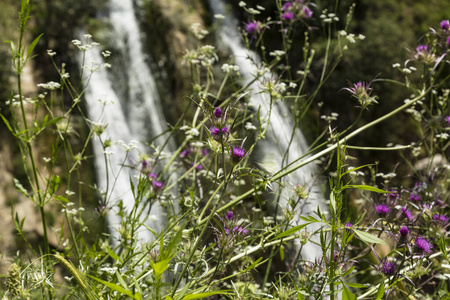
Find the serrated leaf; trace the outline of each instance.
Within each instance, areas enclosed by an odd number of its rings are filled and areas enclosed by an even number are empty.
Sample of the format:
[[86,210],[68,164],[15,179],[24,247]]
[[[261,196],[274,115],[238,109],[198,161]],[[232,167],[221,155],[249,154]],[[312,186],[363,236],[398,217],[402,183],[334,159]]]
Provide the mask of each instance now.
[[310,223],[301,224],[303,225],[296,226],[285,231],[281,233],[272,239],[273,240],[275,240],[283,237],[288,236],[302,229],[312,223],[308,222]]
[[355,300],[357,299],[355,295],[347,288],[345,284],[343,285],[342,300]]
[[386,244],[386,242],[385,242],[379,238],[369,233],[355,229],[352,229],[358,236],[361,240],[366,242],[369,243],[382,244]]
[[391,191],[386,191],[372,186],[366,185],[347,185],[342,188],[346,189],[349,188],[353,188],[357,189],[370,191],[378,193],[391,193]]

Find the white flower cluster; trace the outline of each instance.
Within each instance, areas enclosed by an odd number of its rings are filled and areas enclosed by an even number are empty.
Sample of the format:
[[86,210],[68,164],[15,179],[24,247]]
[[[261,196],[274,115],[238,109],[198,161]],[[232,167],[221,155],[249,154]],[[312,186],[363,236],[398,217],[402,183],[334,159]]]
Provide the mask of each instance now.
[[337,120],[337,119],[339,115],[338,113],[333,112],[328,116],[324,115],[323,114],[320,118],[328,122],[334,121]]
[[239,70],[239,66],[235,65],[225,64],[223,64],[221,68],[223,72],[227,73],[231,73],[233,71],[238,72]]
[[363,40],[365,39],[365,36],[361,34],[356,35],[352,33],[347,33],[346,31],[342,30],[340,32],[339,30],[339,35],[344,37],[351,43],[355,43],[356,41],[356,39]]
[[54,90],[58,89],[62,86],[60,84],[56,82],[50,81],[51,82],[37,84],[38,87],[41,87],[45,89]]
[[212,65],[218,58],[215,52],[215,47],[210,45],[206,45],[201,47],[196,50],[192,50],[187,52],[184,57],[184,61],[186,61],[192,64],[200,64],[205,67],[208,67]]
[[[8,100],[5,101],[6,106],[7,105],[16,106],[20,106],[20,96],[18,95],[14,95],[12,99],[12,101]],[[26,97],[22,96],[23,103],[24,105],[28,103],[32,104],[36,103],[37,100],[34,100],[31,98]]]
[[191,25],[191,30],[196,37],[197,39],[202,40],[205,36],[209,34],[209,33],[206,29],[202,29],[200,23],[195,23]]
[[137,146],[138,142],[134,140],[131,140],[128,145],[121,140],[118,140],[116,144],[123,147],[127,152],[131,151],[133,149],[137,148]]
[[323,10],[321,15],[320,16],[324,23],[330,23],[334,21],[339,21],[339,19],[336,15],[335,13],[326,13],[329,12],[325,9],[326,10]]

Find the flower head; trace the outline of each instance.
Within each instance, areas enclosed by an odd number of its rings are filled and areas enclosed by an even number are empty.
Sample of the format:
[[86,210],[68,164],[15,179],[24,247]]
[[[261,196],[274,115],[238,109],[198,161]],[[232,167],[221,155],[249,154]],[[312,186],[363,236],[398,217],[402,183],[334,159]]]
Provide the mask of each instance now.
[[440,27],[444,30],[446,31],[450,29],[450,24],[449,20],[444,20],[440,22]]
[[396,266],[397,268],[396,263],[385,260],[382,263],[380,271],[385,275],[387,276],[391,276],[395,274],[396,272]]
[[428,63],[433,63],[436,59],[435,55],[432,53],[427,45],[422,44],[416,47],[416,51],[414,57],[416,59],[423,62]]
[[216,118],[221,118],[222,116],[222,111],[220,107],[216,107],[214,111],[214,114]]
[[245,27],[245,31],[246,31],[248,35],[254,36],[258,34],[260,29],[257,22],[253,21],[248,23],[247,23]]
[[400,235],[402,238],[406,238],[408,236],[409,232],[409,230],[407,226],[402,226],[399,230]]
[[307,18],[311,18],[313,13],[311,9],[309,7],[305,6],[303,11],[305,15]]
[[402,215],[403,215],[408,219],[406,220],[411,221],[413,218],[413,216],[411,212],[407,207],[403,207],[402,209],[401,207]]
[[429,253],[433,252],[430,250],[433,248],[432,244],[430,244],[428,240],[424,238],[420,237],[418,237],[415,241],[415,245],[419,253],[423,254]]
[[290,2],[286,2],[288,3],[283,4],[282,9],[282,11],[284,11],[291,7],[292,7],[292,3]]
[[231,153],[232,159],[236,162],[238,162],[243,159],[246,155],[245,149],[242,148],[237,146],[232,146],[231,149]]
[[232,211],[228,211],[226,215],[225,214],[225,219],[228,220],[229,220],[233,219],[234,215]]
[[351,84],[349,88],[344,88],[344,90],[346,90],[350,92],[354,98],[356,98],[359,102],[363,109],[374,103],[379,103],[376,101],[377,97],[378,96],[371,96],[372,88],[370,87],[370,83],[362,82],[360,81],[355,84]]
[[287,21],[289,21],[293,19],[294,15],[292,11],[287,11],[282,14],[282,18]]
[[383,216],[387,216],[390,212],[390,208],[386,205],[384,204],[380,204],[375,206],[375,209],[379,215]]

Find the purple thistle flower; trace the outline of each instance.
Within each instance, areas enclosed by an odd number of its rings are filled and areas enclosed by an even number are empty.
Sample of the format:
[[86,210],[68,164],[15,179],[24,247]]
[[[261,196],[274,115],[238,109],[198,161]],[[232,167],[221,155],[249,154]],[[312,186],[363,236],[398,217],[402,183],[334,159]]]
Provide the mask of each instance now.
[[390,213],[390,209],[387,205],[383,204],[380,204],[375,206],[375,210],[378,211],[376,212],[382,216],[386,216]]
[[288,21],[292,20],[294,16],[293,12],[289,11],[285,11],[287,12],[284,12],[282,16],[284,20]]
[[303,12],[304,10],[304,13],[306,17],[307,18],[311,18],[313,13],[311,9],[309,7],[305,6]]
[[148,162],[145,160],[143,160],[142,163],[142,167],[144,168],[148,166]]
[[157,174],[152,172],[148,174],[148,177],[154,179],[158,178],[157,177]]
[[418,54],[423,53],[428,51],[428,46],[426,45],[422,45],[424,44],[417,46],[416,51]]
[[248,230],[243,228],[244,227],[239,226],[238,228],[237,226],[233,228],[233,231],[239,233],[237,234],[241,234],[246,235],[248,232]]
[[160,181],[154,180],[153,182],[152,180],[152,184],[156,189],[160,189],[163,185],[164,184]]
[[226,126],[224,126],[221,130],[222,134],[224,135],[228,135],[229,133],[229,128]]
[[409,233],[409,228],[408,230],[407,226],[402,226],[399,230],[399,232],[402,238],[406,238],[407,237]]
[[417,193],[412,192],[410,196],[410,200],[420,201],[421,199],[421,195],[415,194]]
[[245,29],[248,34],[253,36],[260,32],[259,31],[259,30],[257,22],[254,22],[254,21],[246,24]]
[[388,261],[384,260],[382,264],[380,272],[381,271],[384,275],[389,276],[391,276],[395,274],[396,272],[396,267],[397,267],[395,263],[393,262]]
[[[198,170],[202,170],[203,168],[202,164],[197,164],[199,165],[195,166],[195,169]],[[194,166],[194,163],[193,164]]]
[[233,219],[234,215],[232,211],[228,211],[226,215],[225,214],[225,219],[228,220],[229,220]]
[[404,207],[402,209],[401,207],[402,213],[410,222],[413,218],[413,216],[411,212],[408,208]]
[[221,131],[220,129],[214,126],[213,125],[210,129],[210,131],[214,139],[215,139],[220,136]]
[[231,154],[234,161],[238,162],[246,156],[246,153],[244,149],[240,147],[235,146],[237,147],[232,146],[231,149]]
[[225,228],[225,232],[228,236],[230,234],[230,230],[227,228]]
[[187,150],[183,150],[180,155],[182,158],[186,157],[188,155],[192,152],[190,149],[185,149]]
[[352,228],[353,227],[353,223],[349,222],[344,225],[346,228]]
[[207,150],[205,149],[203,149],[202,152],[203,155],[206,156],[209,154]]
[[290,2],[285,3],[282,7],[282,11],[286,10],[291,7],[292,7],[292,3]]
[[214,114],[216,118],[218,118],[222,117],[222,111],[220,107],[216,107],[214,111]]
[[433,247],[426,238],[418,237],[415,241],[415,245],[418,251],[423,254],[432,252],[431,250]]
[[387,194],[387,199],[391,200],[389,199],[391,199],[395,200],[397,197],[397,192],[395,191],[390,192],[392,193]]
[[449,20],[444,20],[440,22],[440,27],[444,30],[449,30],[450,26],[450,24]]

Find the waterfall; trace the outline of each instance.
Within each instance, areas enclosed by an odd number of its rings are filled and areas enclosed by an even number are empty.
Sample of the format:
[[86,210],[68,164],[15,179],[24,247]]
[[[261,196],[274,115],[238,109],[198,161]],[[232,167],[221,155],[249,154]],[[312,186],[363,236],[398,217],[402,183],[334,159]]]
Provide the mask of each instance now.
[[[141,33],[135,15],[132,0],[110,0],[108,8],[108,15],[116,48],[120,49],[120,53],[112,53],[122,60],[120,64],[126,67],[120,70],[121,74],[119,82],[111,79],[111,75],[105,68],[101,68],[93,74],[85,93],[88,115],[91,121],[107,124],[107,128],[101,137],[105,140],[109,138],[112,142],[111,148],[105,149],[111,154],[107,154],[109,159],[108,166],[105,164],[103,147],[97,139],[92,142],[95,155],[95,163],[99,189],[108,193],[109,205],[112,209],[107,216],[107,222],[113,243],[117,243],[120,237],[118,231],[122,219],[118,214],[117,202],[122,200],[127,213],[133,208],[134,199],[130,186],[130,179],[133,175],[128,168],[122,166],[132,164],[138,160],[136,150],[129,151],[129,158],[125,161],[125,148],[116,141],[123,141],[125,145],[133,141],[149,140],[163,132],[166,128],[164,116],[153,76],[146,60],[140,35]],[[155,203],[152,207],[149,216],[143,216],[141,221],[158,233],[164,224],[162,207]],[[102,56],[97,46],[86,51],[85,66],[91,66],[92,62],[98,63],[102,62]],[[150,231],[143,229],[138,232],[138,241],[145,242],[153,240],[154,236]],[[170,141],[164,150],[170,152],[174,150],[174,146]],[[148,149],[139,144],[138,151],[144,152]],[[156,140],[156,144],[162,144],[163,136]],[[126,85],[121,90],[118,85]],[[109,177],[105,174],[108,167]]]
[[[255,82],[249,87],[252,91],[249,104],[261,110],[261,119],[267,119],[270,112],[270,124],[266,135],[266,139],[259,141],[257,151],[262,161],[267,163],[276,164],[278,169],[282,166],[282,158],[285,152],[289,149],[286,161],[285,162],[289,163],[307,153],[308,145],[306,140],[300,129],[295,127],[288,108],[285,103],[279,101],[269,111],[270,99],[267,94],[261,91],[261,87]],[[260,60],[257,54],[249,50],[243,46],[238,30],[238,22],[226,10],[224,1],[220,0],[209,0],[210,9],[214,15],[219,14],[225,16],[225,20],[220,20],[217,33],[218,37],[218,42],[222,43],[224,47],[228,47],[234,59],[234,63],[239,67],[239,71],[242,77],[242,85],[247,85],[254,79],[257,72],[257,65]],[[318,184],[314,184],[314,179],[313,175],[317,173],[314,165],[309,164],[288,175],[288,180],[295,185],[300,184],[308,187],[309,195],[309,199],[315,200],[308,203],[303,210],[303,215],[310,214],[319,205],[322,211],[326,211],[324,204],[322,193]],[[321,248],[308,243],[308,247],[304,247],[302,253],[305,259],[313,260],[321,255]],[[282,193],[280,200],[280,205],[284,208],[288,207],[287,198],[287,193]],[[294,138],[291,144],[289,145],[292,133],[295,129]],[[300,222],[298,214],[293,222]],[[265,79],[269,80],[272,76],[269,73]],[[309,230],[315,229],[310,225]],[[289,188],[288,184],[285,191]]]

